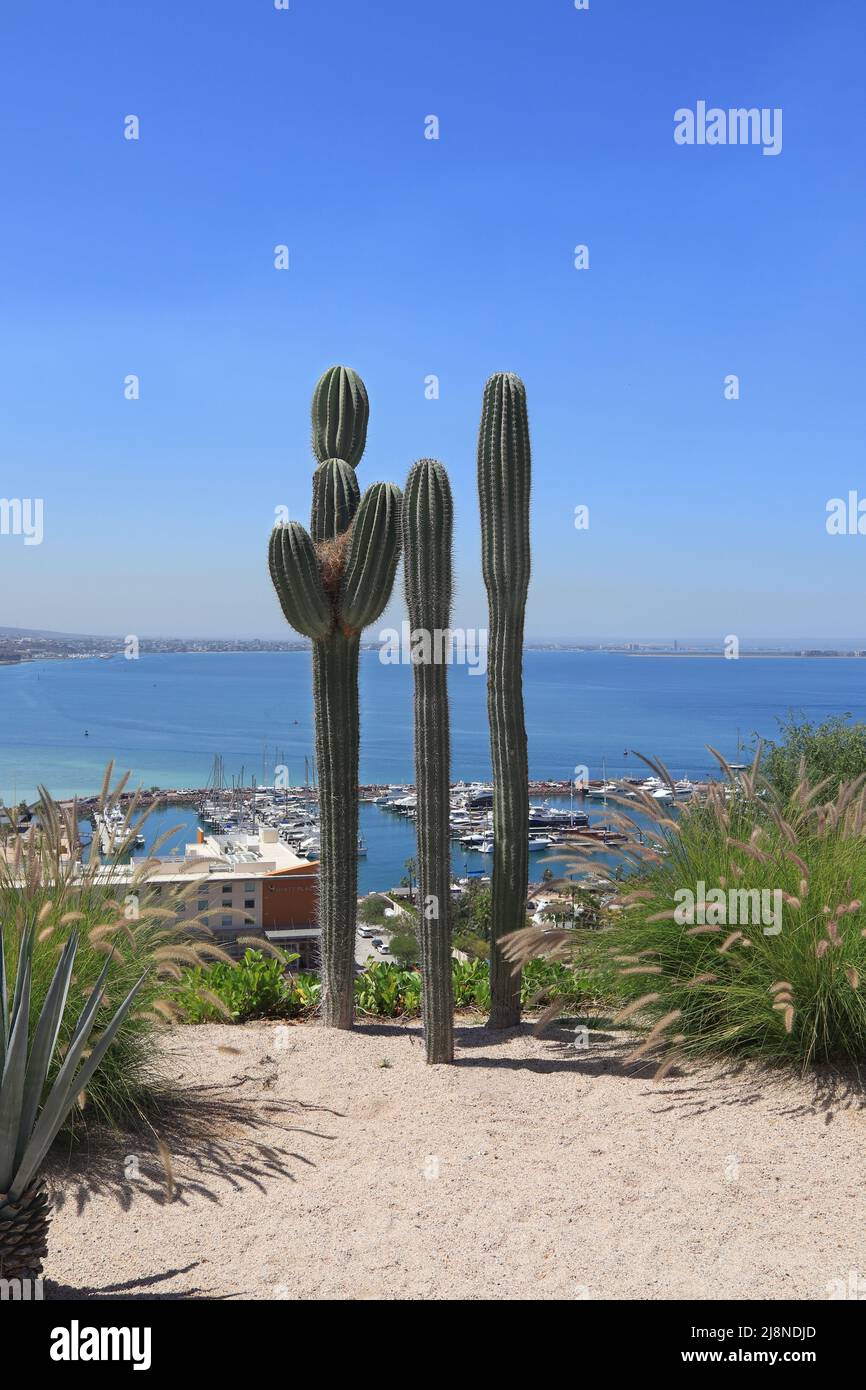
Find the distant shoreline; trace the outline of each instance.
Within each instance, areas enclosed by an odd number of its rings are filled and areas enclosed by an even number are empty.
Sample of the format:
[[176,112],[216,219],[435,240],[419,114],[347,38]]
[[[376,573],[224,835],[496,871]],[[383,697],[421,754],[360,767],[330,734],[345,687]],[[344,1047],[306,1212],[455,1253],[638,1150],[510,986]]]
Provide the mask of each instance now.
[[724,660],[769,659],[844,660],[863,660],[866,656],[866,652],[805,652],[769,651],[741,652],[737,658],[727,658],[723,652],[625,652],[613,653],[632,657],[663,658],[720,659]]
[[[526,645],[523,652],[541,653],[553,655],[575,654],[591,656],[600,654],[633,658],[690,660],[866,660],[866,651],[817,650],[778,651],[772,650],[741,651],[736,658],[728,656],[722,651],[696,651],[629,650],[618,647],[550,647],[542,645]],[[143,649],[136,660],[149,656],[214,655],[307,655],[312,648],[307,647],[235,647]],[[125,658],[123,649],[111,652],[41,652],[19,656],[0,656],[0,668],[12,668],[42,662],[89,661],[111,661]],[[376,643],[361,646],[361,652],[376,651]]]

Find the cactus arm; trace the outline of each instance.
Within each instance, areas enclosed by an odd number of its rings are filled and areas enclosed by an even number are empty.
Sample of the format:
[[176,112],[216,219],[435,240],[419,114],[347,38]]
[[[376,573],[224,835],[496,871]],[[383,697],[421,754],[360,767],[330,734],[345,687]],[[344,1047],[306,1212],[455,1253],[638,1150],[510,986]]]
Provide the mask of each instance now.
[[452,581],[452,501],[447,475],[441,464],[433,460],[420,460],[409,472],[402,510],[405,588],[410,621],[413,629],[425,629],[429,635],[432,661],[413,663],[416,788],[417,792],[416,832],[420,913],[418,929],[422,979],[422,1010],[427,1062],[446,1063],[453,1061],[453,1003],[450,874],[450,743],[447,668],[438,636],[450,628]]
[[354,469],[341,459],[330,459],[318,466],[313,475],[313,495],[310,530],[313,541],[319,543],[334,540],[350,526],[360,503],[360,492]]
[[525,389],[520,379],[508,373],[492,377],[485,387],[478,451],[478,478],[482,539],[482,565],[489,606],[488,661],[488,710],[494,790],[494,860],[492,881],[490,986],[491,1008],[488,1027],[505,1028],[516,1026],[520,1018],[520,979],[498,949],[499,938],[525,926],[528,879],[528,762],[522,684],[524,618],[530,571],[529,518],[531,459]]
[[357,877],[359,722],[358,691],[359,637],[346,638],[338,631],[325,640],[313,643],[313,676],[321,835],[319,883],[319,923],[321,931],[322,1018],[326,1026],[347,1029],[352,1027],[353,1014]]
[[284,615],[291,626],[314,641],[324,637],[332,630],[334,622],[333,608],[321,584],[316,554],[311,538],[298,522],[289,522],[274,528],[269,542],[269,569]]
[[358,631],[375,621],[385,609],[390,598],[401,547],[400,515],[401,511],[401,492],[394,484],[376,483],[366,490],[354,518],[340,597],[340,616],[347,629]]
[[342,459],[353,468],[357,467],[365,448],[369,415],[369,405],[366,389],[362,380],[352,369],[340,366],[330,368],[323,374],[315,388],[312,405],[313,453],[320,464],[330,459]]

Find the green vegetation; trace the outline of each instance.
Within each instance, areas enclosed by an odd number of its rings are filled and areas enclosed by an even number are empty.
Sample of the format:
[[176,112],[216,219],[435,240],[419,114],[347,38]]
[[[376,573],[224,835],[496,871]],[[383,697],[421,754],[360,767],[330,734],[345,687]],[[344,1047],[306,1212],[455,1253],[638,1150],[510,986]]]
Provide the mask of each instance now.
[[218,962],[206,968],[195,967],[184,972],[178,1000],[186,1022],[197,1023],[216,1021],[244,1022],[251,1019],[294,1017],[305,1011],[302,996],[286,966],[298,956],[287,956],[280,952],[274,956],[266,956],[259,950],[248,948],[238,964]]
[[326,370],[315,389],[312,408],[313,452],[319,464],[314,474],[310,534],[294,520],[275,527],[269,545],[269,570],[287,622],[312,640],[314,697],[321,833],[319,921],[322,935],[322,1017],[327,1026],[349,1028],[352,1024],[357,877],[359,721],[358,694],[359,637],[362,630],[381,615],[390,597],[400,550],[400,490],[391,484],[373,483],[361,497],[354,471],[365,447],[369,411],[366,389],[358,374],[342,366]]
[[479,939],[485,943],[490,943],[491,885],[470,879],[465,890],[455,901],[452,917],[454,946],[460,949],[466,949],[460,942],[465,938]]
[[508,372],[492,376],[485,386],[477,456],[477,476],[481,519],[482,567],[489,605],[488,662],[488,713],[494,793],[493,825],[496,849],[493,864],[490,963],[492,1000],[489,1026],[499,1029],[515,1026],[520,1018],[520,981],[512,966],[503,956],[497,942],[523,926],[528,884],[528,768],[522,681],[524,619],[530,572],[529,522],[531,458],[525,387],[520,379]]
[[[16,960],[7,959],[5,933],[0,931],[0,1278],[36,1280],[46,1253],[51,1201],[39,1171],[68,1114],[94,1078],[143,983],[145,975],[141,974],[112,1015],[104,1003],[112,964],[110,954],[81,1008],[69,998],[80,937],[74,926],[62,944],[49,985],[36,1012],[35,1028],[30,1023],[33,998],[33,949],[38,925],[30,922],[17,940]],[[93,1046],[87,1046],[100,1013],[103,1025]]]
[[398,964],[407,968],[419,964],[420,949],[418,938],[410,932],[400,932],[391,936],[388,943],[390,952]]
[[363,900],[358,910],[358,919],[365,925],[381,926],[392,920],[386,916],[386,911],[391,906],[388,899],[381,895],[372,895]]
[[[279,959],[265,960],[258,951],[248,950],[243,960],[235,965],[216,964],[204,969],[186,969],[179,995],[183,1021],[194,1023],[229,1021],[239,1023],[258,1018],[298,1018],[313,1015],[320,1001],[317,977],[309,974],[289,975]],[[421,1010],[422,974],[395,962],[371,962],[354,983],[355,1005],[360,1013],[382,1017],[417,1016]],[[554,999],[578,1008],[590,1001],[595,985],[592,977],[563,964],[535,960],[523,971],[522,1001],[536,1008]],[[489,968],[485,961],[458,962],[452,960],[452,987],[456,1009],[488,1011],[490,1004]]]
[[[454,901],[452,913],[452,946],[473,959],[488,960],[490,952],[492,900],[491,884],[470,879],[465,891]],[[529,925],[530,920],[524,911],[523,925]]]
[[389,962],[376,962],[368,966],[356,982],[356,1000],[359,1011],[370,1015],[386,1017],[396,1017],[419,1014],[421,1005],[421,975],[415,970],[407,969]]
[[784,798],[791,797],[800,782],[806,780],[813,786],[822,782],[821,794],[825,797],[836,796],[842,784],[866,775],[866,722],[851,723],[851,714],[834,716],[819,724],[790,716],[780,722],[780,739],[768,743],[762,758],[763,771],[767,779]]
[[[642,846],[643,865],[629,883],[609,930],[601,933],[560,932],[516,935],[507,949],[518,959],[542,951],[552,960],[564,949],[587,961],[595,952],[595,980],[608,989],[612,982],[622,1006],[618,1021],[647,1031],[631,1060],[653,1059],[662,1076],[682,1057],[710,1054],[752,1056],[772,1063],[861,1062],[866,1052],[866,855],[866,793],[862,779],[844,784],[832,799],[824,800],[818,787],[802,784],[787,799],[772,787],[756,764],[749,773],[731,781],[728,796],[718,783],[706,802],[685,808],[675,821],[657,807],[656,845]],[[596,964],[602,942],[608,961],[602,973]]]

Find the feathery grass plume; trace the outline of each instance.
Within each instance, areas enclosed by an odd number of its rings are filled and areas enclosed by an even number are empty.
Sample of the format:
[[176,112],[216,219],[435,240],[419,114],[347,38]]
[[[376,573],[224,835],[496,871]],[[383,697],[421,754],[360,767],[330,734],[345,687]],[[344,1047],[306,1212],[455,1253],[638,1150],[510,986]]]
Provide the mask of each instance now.
[[662,1061],[652,1077],[652,1081],[656,1083],[664,1079],[675,1066],[683,1062],[684,1058],[683,1052],[679,1050],[674,1050]]
[[[866,1050],[866,992],[859,989],[866,967],[866,933],[860,913],[866,890],[866,778],[843,782],[830,800],[828,778],[814,785],[802,774],[794,794],[782,795],[763,775],[759,757],[743,776],[718,759],[724,779],[676,809],[675,817],[633,797],[630,808],[650,817],[650,830],[631,834],[626,846],[627,880],[615,886],[617,910],[604,933],[604,956],[574,933],[575,961],[584,962],[591,978],[604,978],[633,1018],[654,1020],[679,1007],[683,1042],[675,1045],[685,1058],[714,1054],[745,1055],[805,1067],[818,1062],[861,1062]],[[689,889],[699,898],[699,883],[722,885],[730,912],[721,925],[684,928],[666,916],[678,890]],[[657,998],[645,1001],[649,970]],[[651,965],[611,957],[637,957],[644,951]],[[665,778],[659,762],[644,758],[657,776]],[[546,954],[543,938],[533,944],[538,956]],[[773,903],[772,922],[765,920],[766,903]]]
[[654,1026],[647,1035],[644,1041],[624,1058],[624,1064],[629,1065],[641,1059],[648,1053],[667,1041],[663,1035],[668,1027],[681,1016],[681,1010],[673,1009],[664,1015]]
[[614,1016],[613,1022],[620,1023],[626,1021],[646,1008],[660,1000],[662,996],[655,991],[641,996],[618,1011]]
[[722,945],[718,947],[719,953],[723,954],[729,950],[736,942],[744,940],[743,932],[738,931],[729,933]]
[[[14,988],[23,934],[32,930],[32,1008],[37,1010],[46,998],[59,957],[75,932],[78,945],[71,991],[74,998],[89,997],[109,958],[111,992],[102,991],[93,1033],[96,1038],[109,1022],[109,1009],[126,996],[139,977],[145,976],[134,1007],[125,1016],[99,1068],[87,1085],[87,1110],[74,1109],[62,1133],[77,1136],[95,1125],[121,1126],[138,1120],[155,1106],[157,1090],[162,1088],[154,1039],[164,1007],[170,1010],[178,981],[163,978],[168,961],[159,956],[173,945],[183,945],[197,962],[196,941],[211,936],[197,918],[186,911],[189,898],[169,884],[163,885],[162,896],[170,895],[175,910],[163,909],[171,927],[165,927],[151,887],[139,868],[130,868],[125,852],[154,808],[139,809],[136,796],[126,797],[124,848],[102,858],[94,838],[89,859],[81,842],[78,805],[61,806],[40,786],[36,820],[28,831],[0,849],[0,910],[9,989]],[[62,1020],[49,1082],[53,1080],[69,1049],[74,1022],[72,1009]],[[104,808],[118,805],[127,777],[113,784],[111,763],[104,776],[98,804]],[[138,897],[138,916],[125,918],[122,904],[134,886]]]

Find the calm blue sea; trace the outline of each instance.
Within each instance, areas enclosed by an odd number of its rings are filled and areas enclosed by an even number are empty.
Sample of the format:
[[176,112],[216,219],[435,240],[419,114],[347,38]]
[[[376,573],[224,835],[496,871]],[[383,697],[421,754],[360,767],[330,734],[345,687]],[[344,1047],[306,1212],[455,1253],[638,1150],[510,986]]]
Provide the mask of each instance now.
[[[61,797],[98,791],[106,761],[132,773],[131,786],[198,787],[207,782],[216,752],[223,756],[226,776],[271,783],[275,764],[286,763],[293,783],[304,783],[304,758],[313,756],[309,654],[293,653],[145,655],[135,662],[123,659],[45,662],[0,667],[4,736],[0,754],[0,794],[6,802],[35,796],[39,782]],[[755,733],[773,737],[777,718],[792,709],[816,718],[847,712],[866,719],[865,667],[858,660],[746,658],[634,657],[601,653],[526,652],[525,700],[531,776],[568,779],[577,765],[587,764],[591,776],[626,774],[644,768],[628,749],[661,756],[674,776],[699,776],[716,766],[704,746],[711,743],[732,760]],[[366,783],[413,781],[411,668],[382,664],[374,651],[361,656],[361,780]],[[455,666],[450,675],[453,779],[489,776],[485,679]],[[398,881],[414,843],[411,824],[365,806],[361,822],[370,853],[360,868],[363,889],[388,886]]]

